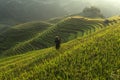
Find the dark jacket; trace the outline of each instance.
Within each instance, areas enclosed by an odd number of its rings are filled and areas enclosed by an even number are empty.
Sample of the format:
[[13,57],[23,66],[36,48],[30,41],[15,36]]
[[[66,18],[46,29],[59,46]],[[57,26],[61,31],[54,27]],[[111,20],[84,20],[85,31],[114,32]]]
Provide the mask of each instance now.
[[59,49],[60,47],[61,39],[58,37],[55,38],[56,49]]

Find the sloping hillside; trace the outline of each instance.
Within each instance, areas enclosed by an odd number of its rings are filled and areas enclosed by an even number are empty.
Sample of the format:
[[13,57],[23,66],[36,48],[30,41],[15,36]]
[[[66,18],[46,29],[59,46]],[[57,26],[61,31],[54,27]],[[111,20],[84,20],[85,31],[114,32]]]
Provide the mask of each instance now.
[[60,21],[66,17],[55,17],[57,18],[52,18],[44,21],[55,24],[59,22]]
[[49,0],[46,1],[42,0],[20,0],[22,1],[18,0],[0,0],[0,22],[2,22],[8,24],[15,24],[19,22],[22,23],[20,22],[25,22],[37,20],[42,20],[51,18],[59,16],[63,16],[67,14],[69,13],[58,3],[55,3],[59,1],[51,0],[53,1]]
[[61,37],[63,43],[76,38],[81,36],[86,35],[92,32],[93,32],[98,29],[105,27],[104,23],[102,22],[105,20],[101,19],[90,19],[82,17],[76,16],[72,17],[68,17],[60,21],[46,30],[39,34],[38,34],[34,37],[30,39],[20,43],[16,45],[11,47],[11,48],[4,52],[6,56],[7,55],[13,55],[23,53],[29,51],[41,49],[49,47],[54,45],[54,38],[57,34],[58,35]]
[[53,48],[44,49],[36,51],[26,53],[26,54],[19,55],[7,58],[1,59],[0,62],[0,79],[3,80],[36,80],[62,80],[119,80],[120,78],[120,53],[120,24],[115,24],[117,25],[110,26],[97,31],[96,32],[80,38],[73,40],[62,45],[61,49],[57,51],[52,47]]
[[9,27],[8,25],[0,24],[0,34],[7,30]]
[[[38,34],[43,31],[47,29],[47,28],[51,26],[51,24],[43,22],[30,22],[28,23],[22,24],[15,26],[11,27],[0,34],[0,53],[12,47],[13,46],[14,46],[20,42],[22,42],[28,40],[32,38],[37,34]],[[2,27],[1,30],[3,30]]]

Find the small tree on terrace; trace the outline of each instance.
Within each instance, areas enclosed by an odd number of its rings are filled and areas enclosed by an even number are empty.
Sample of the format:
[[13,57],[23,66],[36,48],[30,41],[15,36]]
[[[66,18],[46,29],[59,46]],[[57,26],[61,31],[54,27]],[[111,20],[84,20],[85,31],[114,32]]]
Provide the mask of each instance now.
[[81,14],[86,17],[97,18],[104,18],[103,13],[102,15],[100,9],[92,6],[93,7],[88,7],[84,8]]

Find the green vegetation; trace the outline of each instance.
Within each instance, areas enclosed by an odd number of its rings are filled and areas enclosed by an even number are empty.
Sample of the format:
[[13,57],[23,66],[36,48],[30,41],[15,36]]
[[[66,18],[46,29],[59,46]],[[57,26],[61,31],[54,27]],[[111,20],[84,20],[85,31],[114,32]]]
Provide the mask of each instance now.
[[[120,17],[118,7],[120,1],[116,1],[112,0],[111,1],[99,0],[68,0],[70,1],[64,0],[0,0],[0,80],[120,80]],[[56,46],[58,45],[59,41],[56,41],[56,37],[61,42],[59,50]],[[119,16],[108,17],[113,15],[117,15]],[[96,6],[90,6],[94,4]]]
[[82,17],[76,16],[72,16],[74,17],[68,17],[63,19],[57,23],[56,23],[47,29],[40,33],[36,35],[32,38],[28,40],[21,42],[18,44],[17,44],[6,50],[5,50],[3,54],[6,55],[12,55],[24,53],[29,51],[36,50],[44,48],[47,48],[54,45],[54,39],[56,35],[59,35],[62,39],[62,41],[63,43],[71,40],[81,36],[86,35],[93,32],[97,29],[99,29],[105,27],[104,23],[102,22],[105,20],[101,19],[90,19]]
[[11,27],[0,34],[0,53],[1,53],[6,50],[12,47],[12,46],[16,46],[15,45],[20,43],[21,42],[28,40],[32,38],[36,35],[40,33],[45,30],[53,24],[51,24],[43,22],[31,22],[29,23],[22,24],[15,26]]
[[92,7],[88,8],[90,7],[85,7],[87,8],[83,9],[82,13],[79,14],[86,17],[95,18],[104,18],[103,14],[101,13],[100,9],[93,6]]
[[52,18],[48,20],[45,21],[51,23],[55,24],[62,20],[63,19],[65,18],[63,17],[58,17],[56,18]]
[[119,80],[120,78],[120,53],[120,24],[116,24],[106,27],[102,28],[101,30],[97,30],[97,31],[91,34],[89,34],[83,37],[75,39],[66,43],[62,44],[62,46],[60,50],[56,51],[53,47],[36,51],[29,52],[25,54],[18,55],[2,59],[0,59],[0,79],[3,80]]
[[79,16],[70,16],[72,17],[61,18],[57,18],[49,20],[46,21],[48,22],[31,22],[14,26],[15,27],[9,27],[11,28],[5,31],[5,32],[0,35],[1,36],[0,51],[3,56],[10,56],[19,54],[24,53],[30,51],[46,48],[50,47],[54,45],[54,39],[56,35],[58,35],[62,38],[62,42],[64,43],[68,41],[72,40],[78,37],[84,36],[96,31],[107,26],[108,25],[112,25],[118,22],[119,22],[119,16],[117,17],[108,18],[109,22],[107,25],[104,21],[104,19],[92,19]]

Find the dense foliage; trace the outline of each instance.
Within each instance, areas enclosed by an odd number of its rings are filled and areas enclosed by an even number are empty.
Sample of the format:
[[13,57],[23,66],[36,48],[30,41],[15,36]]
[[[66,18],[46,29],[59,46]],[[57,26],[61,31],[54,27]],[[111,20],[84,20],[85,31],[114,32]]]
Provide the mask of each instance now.
[[104,18],[103,14],[102,14],[100,9],[92,6],[93,7],[86,7],[86,8],[82,10],[84,11],[80,14],[86,17],[97,18]]

